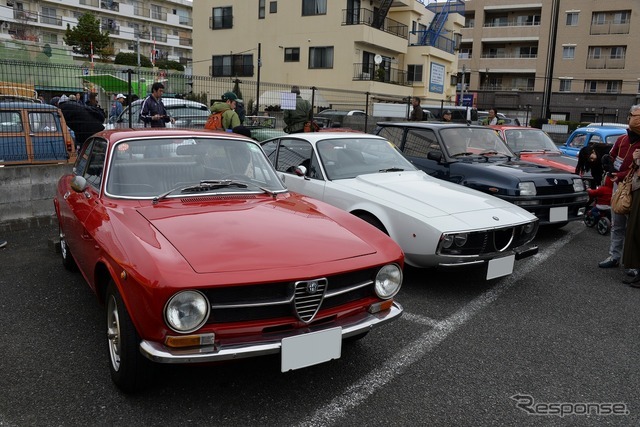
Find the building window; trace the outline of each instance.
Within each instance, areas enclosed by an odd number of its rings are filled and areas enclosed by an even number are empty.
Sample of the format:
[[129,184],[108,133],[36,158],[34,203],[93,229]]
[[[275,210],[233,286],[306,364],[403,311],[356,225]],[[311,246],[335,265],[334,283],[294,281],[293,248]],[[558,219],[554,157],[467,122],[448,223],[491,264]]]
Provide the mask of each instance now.
[[578,19],[579,13],[577,12],[568,12],[566,16],[566,25],[569,26],[577,26],[578,24]]
[[626,48],[622,46],[612,46],[610,50],[610,58],[613,59],[623,59],[625,58]]
[[285,48],[284,51],[284,61],[287,62],[299,62],[300,60],[300,48],[295,47],[297,48]]
[[325,15],[327,12],[327,0],[302,0],[302,16]]
[[590,47],[589,50],[588,54],[588,58],[593,59],[600,59],[602,55],[602,51],[601,47]]
[[333,68],[333,47],[310,47],[309,50],[309,60],[308,67],[311,69],[328,69]]
[[277,1],[271,1],[270,3],[270,7],[269,12],[272,13],[277,13]]
[[265,18],[266,10],[266,5],[265,7],[266,0],[259,0],[258,5],[259,9],[258,13],[258,17],[259,19],[263,19]]
[[234,76],[245,77],[253,77],[253,55],[217,55],[212,57],[212,77],[230,77]]
[[422,82],[423,80],[422,75],[423,77],[423,65],[408,65],[408,74],[407,78],[409,82]]
[[630,22],[630,12],[626,11],[622,12],[618,12],[614,13],[613,22],[615,24],[626,24]]
[[233,27],[233,20],[232,7],[219,7],[217,8],[213,8],[212,26],[210,27],[213,29],[228,29]]
[[592,24],[598,25],[602,25],[606,23],[606,14],[601,12],[597,12],[599,13],[593,13],[592,18]]
[[588,81],[585,81],[585,89],[584,91],[588,93],[596,93],[597,91],[597,81],[590,80],[586,80]]
[[42,32],[42,42],[45,43],[54,44],[58,44],[58,39],[57,34],[53,33]]
[[560,86],[559,91],[562,92],[571,92],[571,86],[572,80],[570,79],[560,79]]
[[537,46],[524,46],[519,48],[519,58],[537,58],[538,50]]
[[606,84],[606,92],[609,93],[620,93],[621,86],[621,82],[619,81],[607,81]]
[[574,59],[575,55],[575,46],[564,46],[563,49],[563,59]]

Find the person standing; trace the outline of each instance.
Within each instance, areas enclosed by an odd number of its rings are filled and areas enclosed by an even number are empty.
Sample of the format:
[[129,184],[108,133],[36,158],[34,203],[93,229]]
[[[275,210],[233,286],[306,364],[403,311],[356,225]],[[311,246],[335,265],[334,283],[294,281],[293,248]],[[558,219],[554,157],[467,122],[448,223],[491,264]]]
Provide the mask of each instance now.
[[[628,122],[629,128],[626,135],[622,135],[617,139],[609,153],[610,158],[614,161],[613,167],[616,171],[609,174],[609,176],[614,183],[614,194],[618,183],[623,181],[626,176],[630,171],[633,161],[633,153],[640,148],[640,108],[640,104],[631,106],[628,117]],[[611,216],[612,221],[609,256],[598,264],[600,268],[611,268],[619,266],[622,258],[627,222],[627,216],[615,213],[612,209]]]
[[481,124],[486,126],[489,125],[499,125],[504,124],[504,121],[499,119],[497,116],[498,112],[496,108],[490,108],[488,112],[488,117],[484,118],[481,123]]
[[145,128],[148,123],[153,128],[164,128],[168,122],[174,123],[175,120],[169,116],[162,101],[162,96],[164,92],[164,85],[158,81],[152,84],[152,93],[143,100],[140,116],[140,120],[145,123]]
[[236,108],[238,98],[234,92],[225,92],[222,96],[222,101],[218,101],[213,103],[210,108],[211,113],[218,113],[222,112],[222,117],[221,124],[225,131],[230,131],[237,126],[242,125],[239,117],[235,110]]
[[422,121],[423,119],[423,111],[421,107],[421,101],[420,97],[412,97],[411,101],[412,109],[409,116],[409,121]]
[[299,86],[292,86],[291,93],[296,93],[296,106],[295,110],[284,110],[284,121],[286,125],[284,131],[290,134],[304,132],[305,123],[311,120],[312,108],[311,103],[301,97]]
[[104,130],[103,120],[105,118],[95,110],[85,105],[72,101],[63,94],[58,102],[58,107],[61,111],[64,117],[68,127],[72,130],[75,136],[76,146],[78,152],[86,140],[95,133]]
[[87,99],[86,106],[93,111],[96,116],[101,118],[104,123],[106,116],[105,112],[99,104],[97,96],[98,94],[94,92],[90,92]]
[[117,94],[114,101],[112,103],[109,116],[109,123],[115,123],[116,121],[123,111],[123,105],[125,98],[123,94]]
[[[632,184],[632,196],[631,211],[627,219],[627,226],[625,235],[623,255],[623,265],[630,270],[623,282],[634,288],[640,288],[640,150],[635,150],[632,156],[633,160],[631,172],[635,175]],[[640,117],[640,112],[637,113]]]

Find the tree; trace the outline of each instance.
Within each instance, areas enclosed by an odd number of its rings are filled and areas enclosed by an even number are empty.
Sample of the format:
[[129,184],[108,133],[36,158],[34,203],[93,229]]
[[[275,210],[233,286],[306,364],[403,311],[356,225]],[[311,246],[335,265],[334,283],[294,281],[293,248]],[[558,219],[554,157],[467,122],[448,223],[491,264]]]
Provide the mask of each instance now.
[[94,54],[99,54],[110,45],[109,32],[100,32],[100,21],[90,14],[87,13],[80,16],[77,26],[72,29],[68,23],[63,39],[66,44],[72,47],[73,52],[89,57],[91,54],[91,44],[93,44],[93,50]]

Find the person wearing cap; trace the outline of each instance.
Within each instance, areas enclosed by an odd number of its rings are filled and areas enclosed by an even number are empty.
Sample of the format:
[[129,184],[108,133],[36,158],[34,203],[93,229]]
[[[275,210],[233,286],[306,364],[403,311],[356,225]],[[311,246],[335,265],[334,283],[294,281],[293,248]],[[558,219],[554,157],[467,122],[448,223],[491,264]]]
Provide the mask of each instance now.
[[217,113],[222,112],[222,125],[225,131],[230,131],[234,128],[241,125],[241,122],[239,117],[235,110],[237,99],[238,101],[237,95],[233,92],[225,92],[222,96],[222,101],[214,102],[210,109],[211,113]]
[[304,132],[305,123],[311,121],[312,107],[310,102],[302,98],[300,94],[300,90],[298,86],[292,86],[291,93],[296,93],[296,106],[295,110],[284,110],[284,121],[286,125],[284,131],[288,133],[297,133]]
[[117,119],[123,111],[123,104],[125,99],[124,95],[120,93],[116,95],[111,107],[109,117],[109,123],[115,123]]
[[154,82],[151,88],[152,93],[144,99],[139,117],[145,124],[145,128],[147,124],[154,128],[164,128],[168,122],[174,123],[175,121],[168,113],[162,101],[162,96],[164,92],[164,85],[159,82]]
[[452,122],[452,113],[450,110],[446,110],[443,114],[442,121],[445,122]]

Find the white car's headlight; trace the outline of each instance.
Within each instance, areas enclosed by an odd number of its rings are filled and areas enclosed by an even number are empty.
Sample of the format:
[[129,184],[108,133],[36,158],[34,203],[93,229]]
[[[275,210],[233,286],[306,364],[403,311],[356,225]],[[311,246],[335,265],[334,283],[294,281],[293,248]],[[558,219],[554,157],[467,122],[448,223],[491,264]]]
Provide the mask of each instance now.
[[573,184],[574,192],[580,192],[584,191],[584,183],[582,179],[580,178],[574,178],[573,180]]
[[180,333],[190,333],[200,328],[208,319],[210,310],[210,306],[206,297],[200,292],[192,290],[177,292],[167,303],[165,309],[165,319],[169,327],[173,330]]
[[520,182],[518,185],[519,190],[521,196],[534,196],[537,194],[535,184],[532,182]]
[[378,297],[384,299],[392,298],[399,290],[401,286],[403,278],[402,271],[398,265],[394,264],[388,264],[381,268],[376,275],[375,284],[375,290]]

